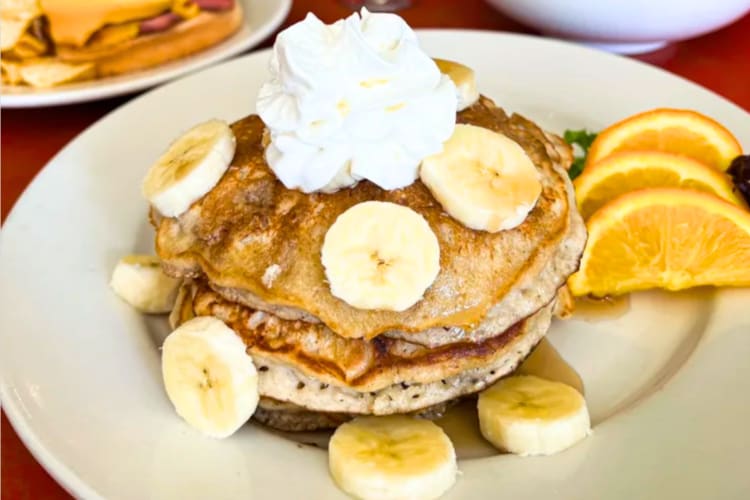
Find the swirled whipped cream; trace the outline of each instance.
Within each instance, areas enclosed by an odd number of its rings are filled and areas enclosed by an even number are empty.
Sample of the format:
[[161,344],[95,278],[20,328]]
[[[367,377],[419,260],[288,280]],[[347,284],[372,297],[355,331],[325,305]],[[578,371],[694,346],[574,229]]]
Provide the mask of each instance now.
[[416,180],[421,160],[440,151],[454,129],[457,102],[455,85],[447,76],[442,75],[434,61],[420,48],[415,34],[402,18],[393,14],[370,13],[362,8],[361,16],[357,13],[328,26],[311,14],[278,35],[270,62],[271,79],[262,86],[257,99],[257,110],[270,132],[270,142],[266,149],[266,159],[271,168],[286,187],[309,192],[331,192],[367,179],[384,189],[395,189],[407,186]]

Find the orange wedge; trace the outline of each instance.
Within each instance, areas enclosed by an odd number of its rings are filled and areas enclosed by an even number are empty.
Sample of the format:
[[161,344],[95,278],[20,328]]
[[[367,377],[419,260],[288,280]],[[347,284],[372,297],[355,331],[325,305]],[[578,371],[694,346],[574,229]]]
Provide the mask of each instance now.
[[750,286],[750,212],[712,195],[696,191],[671,188],[654,188],[636,191],[624,195],[605,205],[590,218],[587,224],[589,237],[579,271],[569,278],[568,286],[575,295],[605,296],[652,288],[675,290],[704,285],[727,286]]
[[710,193],[737,204],[742,205],[741,201],[733,191],[731,181],[727,175],[690,158],[666,153],[645,151],[643,152],[622,152],[611,155],[587,167],[580,176],[575,179],[574,183],[579,211],[586,220],[597,210],[607,202],[625,193],[643,188],[662,187],[677,187],[697,190]]
[[624,151],[647,150],[660,151],[687,156],[719,170],[725,171],[733,158],[740,155],[742,151],[739,142],[724,126],[712,119],[695,111],[674,109],[657,109],[632,116],[605,129],[597,137],[589,149],[585,168],[614,153]]

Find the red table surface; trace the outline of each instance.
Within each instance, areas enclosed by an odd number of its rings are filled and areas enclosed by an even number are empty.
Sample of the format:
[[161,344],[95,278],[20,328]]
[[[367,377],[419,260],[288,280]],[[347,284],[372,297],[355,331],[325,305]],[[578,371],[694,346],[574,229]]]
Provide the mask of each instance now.
[[[126,96],[93,103],[58,107],[22,110],[4,110],[2,117],[2,177],[0,181],[0,214],[3,220],[24,189],[47,161],[69,141],[100,117],[133,97]],[[671,46],[658,52],[640,58],[694,81],[729,99],[745,109],[750,109],[750,14],[730,26],[712,34]],[[1,496],[8,499],[27,498],[70,498],[30,455],[3,414],[1,422]],[[481,0],[414,0],[414,6],[399,13],[414,27],[466,28],[523,32],[532,32],[496,12]],[[310,9],[325,21],[330,22],[351,12],[336,1],[296,0],[284,26],[302,19]],[[267,47],[272,43],[272,36],[260,46]]]

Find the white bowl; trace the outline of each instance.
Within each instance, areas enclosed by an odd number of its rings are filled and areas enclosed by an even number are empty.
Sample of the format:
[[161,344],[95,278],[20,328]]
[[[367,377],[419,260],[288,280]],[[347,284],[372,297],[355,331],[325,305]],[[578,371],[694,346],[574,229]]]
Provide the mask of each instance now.
[[546,35],[582,42],[619,53],[641,53],[656,49],[670,42],[691,38],[713,31],[733,22],[750,10],[750,0],[486,0],[492,5],[506,15],[521,23],[537,29]]

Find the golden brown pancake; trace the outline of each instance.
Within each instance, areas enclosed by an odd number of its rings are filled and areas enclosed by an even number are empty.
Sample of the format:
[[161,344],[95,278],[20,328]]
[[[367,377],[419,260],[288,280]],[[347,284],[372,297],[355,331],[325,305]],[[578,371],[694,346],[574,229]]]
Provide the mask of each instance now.
[[384,414],[411,412],[478,391],[501,376],[510,372],[530,351],[545,334],[549,326],[554,302],[502,332],[482,342],[458,342],[436,348],[429,348],[402,340],[379,337],[372,340],[343,338],[335,334],[323,324],[281,319],[270,313],[255,310],[240,304],[228,301],[201,282],[186,284],[176,308],[176,325],[196,316],[213,316],[222,320],[242,338],[259,371],[260,395],[315,411],[343,413]]
[[[264,161],[263,138],[264,125],[256,115],[245,118],[232,125],[239,144],[231,167],[214,189],[178,218],[153,218],[157,230],[156,247],[167,272],[178,277],[205,277],[222,295],[251,307],[264,309],[282,317],[296,316],[308,322],[322,321],[334,334],[351,339],[371,339],[384,332],[397,331],[404,334],[442,327],[474,330],[506,295],[521,281],[531,282],[564,245],[572,246],[573,263],[568,263],[556,274],[560,282],[551,288],[550,300],[558,286],[573,272],[585,238],[582,228],[575,233],[571,225],[580,221],[571,198],[571,188],[565,172],[555,165],[554,145],[536,125],[517,115],[508,116],[486,97],[458,115],[458,121],[497,130],[517,141],[531,157],[539,172],[543,190],[540,199],[525,221],[515,229],[492,234],[467,228],[446,214],[424,185],[418,181],[404,189],[385,191],[366,181],[332,194],[307,194],[284,188]],[[388,201],[407,206],[424,216],[437,236],[441,250],[441,272],[420,302],[404,312],[359,310],[331,295],[319,257],[324,235],[339,214],[355,204],[370,200]],[[575,238],[565,241],[574,232]]]
[[273,358],[325,383],[362,391],[375,391],[400,382],[425,383],[456,375],[464,371],[484,366],[503,354],[508,344],[525,330],[525,320],[521,320],[508,328],[481,342],[462,341],[435,348],[430,348],[403,340],[380,336],[371,340],[342,338],[320,323],[314,324],[298,320],[283,320],[271,314],[228,301],[200,281],[186,285],[192,288],[192,314],[196,316],[213,316],[220,319],[236,332],[246,344],[252,357]]

